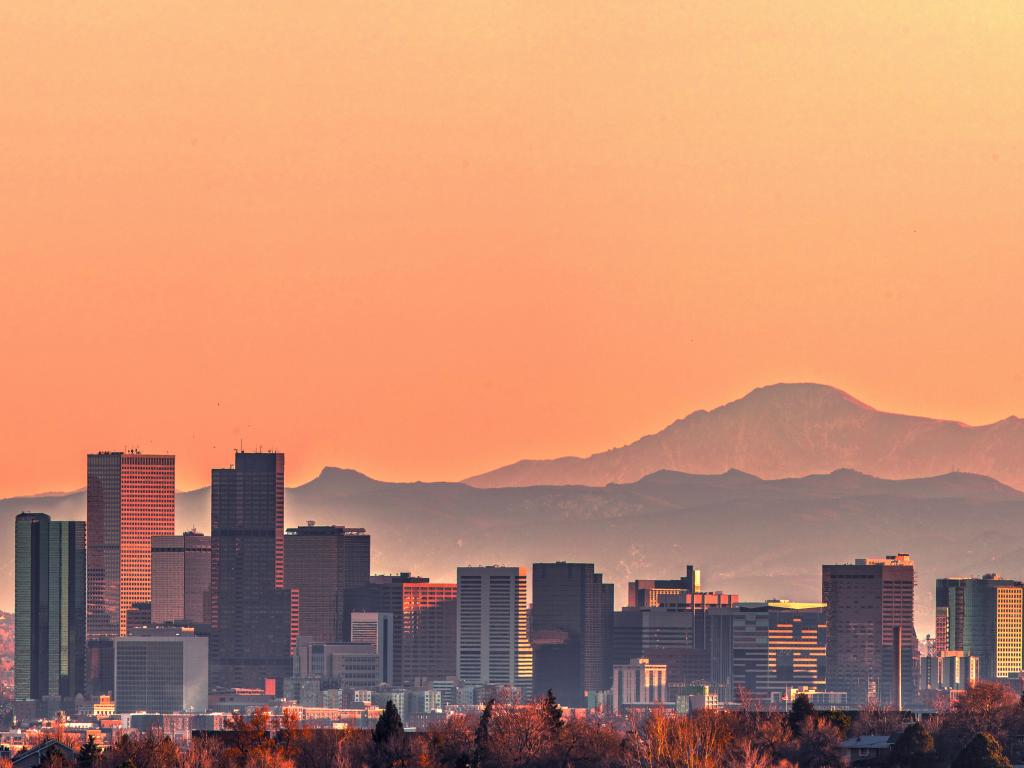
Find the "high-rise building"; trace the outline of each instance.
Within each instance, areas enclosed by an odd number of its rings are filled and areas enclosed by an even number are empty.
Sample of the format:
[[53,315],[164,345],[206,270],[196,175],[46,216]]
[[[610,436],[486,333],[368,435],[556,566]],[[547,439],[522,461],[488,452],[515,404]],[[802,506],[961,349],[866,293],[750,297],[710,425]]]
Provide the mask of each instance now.
[[826,682],[826,651],[827,633],[825,605],[820,603],[794,603],[787,601],[770,601],[763,603],[747,603],[732,607],[712,609],[710,619],[711,630],[709,644],[712,672],[710,681],[725,701],[737,701],[741,694],[767,702],[784,698],[789,689],[824,689]]
[[51,714],[65,700],[85,691],[85,574],[85,524],[81,522],[53,521],[47,515],[23,512],[15,520],[15,696],[19,711],[28,714]]
[[1024,615],[1024,584],[988,574],[980,578],[945,578],[936,580],[936,614],[937,634],[942,631],[942,642],[936,644],[937,651],[962,651],[979,659],[980,676],[986,679],[1017,678],[1022,670],[1022,619]]
[[293,611],[297,609],[292,591],[284,588],[284,453],[236,452],[234,468],[212,470],[212,491],[211,580],[213,639],[212,683],[219,688],[262,688],[280,690],[277,684],[291,673],[291,657],[294,640]]
[[148,624],[150,620],[151,583],[151,540],[154,536],[173,535],[175,523],[175,457],[171,455],[149,455],[136,452],[102,452],[87,455],[87,637],[90,641],[106,639],[125,634],[130,626]]
[[628,584],[628,607],[634,608],[657,607],[660,603],[662,596],[673,597],[677,598],[688,593],[692,594],[701,592],[701,572],[692,565],[687,565],[685,576],[675,579],[656,579],[634,580]]
[[312,523],[302,527],[288,529],[284,538],[285,586],[299,591],[299,634],[316,642],[334,643],[345,641],[348,629],[348,616],[353,609],[345,603],[346,594],[367,584],[370,576],[370,536],[361,528],[348,528],[333,525],[319,526]]
[[454,675],[456,668],[456,584],[431,584],[428,578],[402,573],[394,575],[372,575],[364,586],[348,590],[345,604],[353,611],[391,613],[395,618],[394,657],[394,671],[398,682],[404,684],[418,681],[428,681]]
[[133,630],[129,635],[114,640],[115,671],[114,696],[118,712],[140,712],[163,713],[186,712],[204,713],[207,709],[209,688],[208,671],[208,638],[197,636],[189,629],[169,628],[146,628]]
[[[645,587],[641,587],[633,593],[643,598],[637,601],[645,603],[644,607],[627,607],[614,613],[612,637],[612,659],[615,664],[628,664],[631,659],[642,657],[666,666],[669,683],[673,685],[687,685],[707,682],[713,679],[710,637],[712,614],[715,610],[739,605],[739,595],[719,592],[693,592],[683,588],[677,589],[664,586],[667,582],[661,582],[660,593],[644,593]],[[686,581],[699,585],[699,572],[694,572]]]
[[525,700],[532,696],[533,661],[528,634],[526,586],[526,572],[524,568],[495,566],[476,567],[460,567],[457,571],[458,599],[457,652],[457,676],[466,683],[477,685],[514,686],[520,689]]
[[211,542],[209,536],[192,531],[181,535],[153,537],[151,550],[152,574],[152,624],[157,625],[168,623],[199,628],[211,626]]
[[402,606],[400,618],[396,624],[396,646],[401,648],[400,682],[407,684],[437,680],[453,676],[457,673],[456,655],[457,635],[457,585],[448,583],[406,582],[401,584]]
[[[826,621],[828,628],[826,661],[829,690],[847,692],[850,706],[860,707],[872,699],[884,705],[896,704],[902,694],[904,704],[917,687],[915,681],[918,665],[917,638],[913,623],[914,603],[914,563],[908,554],[902,553],[881,558],[859,559],[852,564],[822,565],[822,602],[826,603]],[[898,635],[900,641],[898,652],[893,643]]]
[[602,575],[595,572],[593,564],[557,562],[533,564],[533,604],[531,618],[531,637],[534,659],[534,689],[538,694],[551,689],[562,704],[573,707],[585,706],[587,692],[608,690],[611,683],[611,644],[614,603],[613,584],[604,584]]
[[394,683],[394,667],[393,658],[394,636],[394,622],[392,613],[370,612],[352,612],[350,621],[351,625],[350,638],[352,643],[364,644],[372,646],[380,658],[382,681],[388,684]]

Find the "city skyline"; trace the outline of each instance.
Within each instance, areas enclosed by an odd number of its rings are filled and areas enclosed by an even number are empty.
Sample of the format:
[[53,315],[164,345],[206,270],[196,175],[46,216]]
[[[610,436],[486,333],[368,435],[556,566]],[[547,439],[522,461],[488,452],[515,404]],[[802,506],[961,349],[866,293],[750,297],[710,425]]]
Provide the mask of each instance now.
[[955,4],[567,0],[538,4],[485,0],[261,3],[87,3],[57,0],[0,10],[0,393],[0,768],[41,766],[471,768],[1024,766],[1024,356],[1019,354],[1024,276],[1024,12],[1005,0]]

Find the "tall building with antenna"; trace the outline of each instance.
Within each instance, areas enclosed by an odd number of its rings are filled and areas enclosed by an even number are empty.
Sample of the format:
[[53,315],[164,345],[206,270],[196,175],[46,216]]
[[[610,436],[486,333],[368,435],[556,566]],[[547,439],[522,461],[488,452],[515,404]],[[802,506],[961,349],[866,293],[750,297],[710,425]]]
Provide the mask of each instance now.
[[284,453],[236,452],[234,468],[212,470],[211,514],[211,614],[213,629],[211,684],[223,688],[260,688],[276,691],[281,679],[291,674],[291,657],[297,620],[297,595],[284,587]]

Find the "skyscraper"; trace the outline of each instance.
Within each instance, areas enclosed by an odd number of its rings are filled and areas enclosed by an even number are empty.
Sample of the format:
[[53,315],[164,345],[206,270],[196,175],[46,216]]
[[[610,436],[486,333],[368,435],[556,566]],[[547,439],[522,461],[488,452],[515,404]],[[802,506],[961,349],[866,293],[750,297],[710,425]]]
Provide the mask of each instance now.
[[[905,703],[917,688],[914,682],[917,666],[917,638],[913,623],[914,601],[914,564],[908,554],[902,553],[881,558],[859,559],[853,564],[822,565],[822,600],[827,606],[827,679],[830,690],[847,692],[850,706],[860,706],[873,699],[884,705],[895,704],[901,689]],[[894,651],[894,637],[900,637],[899,652]],[[895,679],[898,670],[900,679]]]
[[192,531],[177,536],[157,536],[152,539],[152,624],[157,625],[169,623],[198,628],[209,627],[211,623],[211,542],[209,536]]
[[347,591],[367,585],[370,575],[370,537],[363,528],[348,528],[333,525],[319,526],[311,523],[303,527],[288,529],[284,537],[285,587],[298,590],[299,600],[299,635],[315,642],[328,643],[344,642],[347,638],[348,619],[353,607],[345,605]]
[[712,609],[710,615],[711,635],[709,639],[711,666],[711,682],[725,701],[736,701],[740,692],[766,702],[775,694],[783,695],[790,688],[811,688],[824,689],[826,682],[826,653],[827,631],[824,603],[792,603],[788,601],[770,601],[765,603],[744,603],[733,607]]
[[87,455],[87,610],[86,627],[88,640],[107,639],[125,634],[130,625],[149,623],[151,595],[151,540],[153,536],[173,535],[175,522],[175,457],[171,455],[149,455],[136,452],[102,452]]
[[400,638],[401,658],[401,683],[408,684],[419,680],[424,682],[444,679],[456,675],[457,615],[457,585],[448,583],[405,582],[401,585],[402,593],[402,610],[400,622],[396,623],[396,637]]
[[940,651],[962,651],[968,656],[978,656],[980,677],[990,679],[1017,677],[1022,670],[1022,615],[1024,611],[1024,586],[1021,582],[1002,579],[992,573],[979,578],[948,578],[936,580],[936,612],[937,634],[941,627],[943,640]]
[[507,685],[519,687],[526,699],[532,696],[533,662],[527,623],[526,572],[523,568],[495,566],[461,567],[457,569],[458,601],[457,676],[466,683],[484,685]]
[[213,637],[212,685],[225,688],[264,688],[271,679],[277,683],[290,674],[293,639],[292,624],[292,592],[284,588],[284,454],[236,452],[234,468],[212,470],[212,489],[211,581]]
[[534,659],[534,690],[539,693],[551,689],[562,704],[573,707],[586,706],[586,692],[608,690],[611,685],[611,642],[614,601],[613,584],[603,584],[602,574],[595,573],[593,564],[557,562],[533,564],[533,606],[531,620],[531,637]]
[[53,521],[45,514],[21,513],[15,519],[15,696],[20,712],[28,715],[49,714],[59,707],[60,701],[85,692],[85,524],[81,522]]

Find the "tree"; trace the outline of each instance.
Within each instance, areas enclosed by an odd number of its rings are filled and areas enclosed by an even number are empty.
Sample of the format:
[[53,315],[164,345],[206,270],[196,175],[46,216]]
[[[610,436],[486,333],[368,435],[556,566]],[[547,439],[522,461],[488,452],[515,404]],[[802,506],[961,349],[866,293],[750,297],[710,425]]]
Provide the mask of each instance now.
[[816,714],[815,710],[808,696],[804,693],[800,693],[793,699],[789,717],[789,721],[791,729],[795,735],[800,736],[806,722],[809,718],[813,718]]
[[472,766],[474,753],[473,734],[468,717],[462,713],[453,713],[442,721],[433,723],[428,728],[428,747],[432,765],[442,768],[468,768]]
[[921,768],[928,765],[935,752],[935,745],[933,737],[919,722],[914,722],[907,727],[897,740],[890,754],[890,765],[896,768]]
[[407,765],[411,761],[412,753],[400,714],[392,700],[388,700],[385,708],[375,726],[372,735],[372,743],[368,762],[371,768],[381,768]]
[[392,700],[388,699],[385,708],[375,726],[373,734],[373,741],[377,744],[383,744],[404,736],[404,726],[400,714],[397,709]]
[[982,732],[976,735],[964,748],[953,762],[951,768],[1012,768],[1011,763],[1006,757],[998,741],[990,733]]
[[475,743],[473,759],[473,765],[478,767],[482,764],[487,747],[489,736],[489,730],[493,715],[493,710],[495,703],[493,698],[487,702],[479,720],[475,733]]
[[542,711],[549,729],[553,732],[557,732],[564,725],[561,708],[557,701],[552,689],[549,689],[541,702]]
[[100,752],[94,736],[90,735],[87,740],[80,748],[77,759],[77,768],[93,768],[95,762]]

